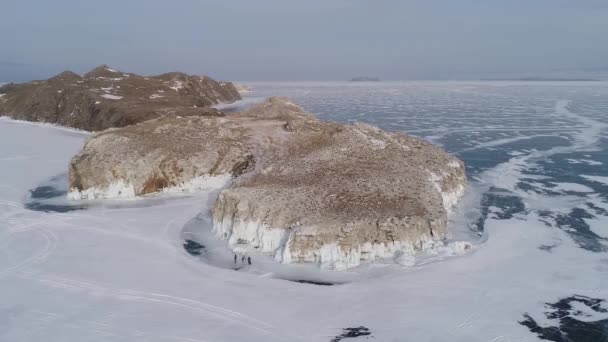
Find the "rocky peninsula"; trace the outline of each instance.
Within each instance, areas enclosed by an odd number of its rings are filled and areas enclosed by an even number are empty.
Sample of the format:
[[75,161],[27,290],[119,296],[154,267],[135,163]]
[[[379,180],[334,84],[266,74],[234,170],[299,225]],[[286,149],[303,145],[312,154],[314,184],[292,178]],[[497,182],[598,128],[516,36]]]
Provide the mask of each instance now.
[[157,76],[146,77],[114,70],[106,65],[102,65],[81,76],[68,70],[47,80],[18,84],[7,84],[0,87],[0,115],[26,121],[45,122],[91,131],[98,131],[109,128],[126,126],[156,118],[170,116],[218,116],[222,114],[210,106],[220,103],[229,103],[242,99],[232,83],[217,81],[205,76],[193,76],[177,72],[168,73]]
[[315,263],[328,268],[343,269],[380,259],[392,258],[398,262],[417,251],[429,248],[446,237],[448,213],[464,192],[466,181],[463,163],[434,145],[402,133],[384,131],[366,124],[346,125],[322,121],[286,98],[271,98],[249,110],[224,117],[192,115],[164,116],[125,127],[109,129],[92,135],[80,153],[73,158],[69,168],[71,198],[97,198],[144,195],[169,189],[213,186],[222,188],[212,210],[215,235],[234,249],[247,248],[272,255],[282,263]]

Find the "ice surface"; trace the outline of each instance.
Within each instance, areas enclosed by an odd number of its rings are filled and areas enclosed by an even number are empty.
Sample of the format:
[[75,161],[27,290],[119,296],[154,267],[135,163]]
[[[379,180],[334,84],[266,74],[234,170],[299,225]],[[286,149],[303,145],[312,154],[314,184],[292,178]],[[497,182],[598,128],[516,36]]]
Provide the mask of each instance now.
[[[0,341],[330,341],[350,328],[365,327],[374,341],[541,341],[524,314],[542,328],[554,327],[569,332],[568,319],[547,318],[544,314],[557,312],[600,328],[606,313],[595,310],[589,304],[608,299],[607,231],[608,203],[607,134],[608,83],[427,82],[376,84],[324,83],[259,83],[247,96],[287,95],[324,118],[345,122],[360,120],[394,130],[405,130],[443,145],[466,162],[470,185],[452,216],[446,250],[402,258],[401,263],[367,266],[344,272],[321,271],[301,265],[283,265],[252,250],[241,251],[253,257],[253,265],[235,263],[226,242],[214,238],[208,210],[216,192],[206,191],[166,194],[121,203],[97,201],[85,210],[60,213],[29,210],[24,206],[29,190],[66,171],[68,163],[87,137],[83,132],[0,119]],[[200,256],[192,256],[182,248],[186,238],[205,243]],[[555,191],[556,184],[569,187],[588,188],[594,192]],[[567,160],[592,160],[598,163],[571,163]],[[316,286],[312,282],[339,284],[334,286]]]
[[553,188],[553,190],[561,191],[580,192],[593,192],[594,190],[584,185],[575,183],[558,183],[556,187]]
[[109,94],[102,94],[101,97],[108,99],[115,100],[119,100],[123,98],[124,97],[120,96]]
[[582,175],[582,177],[589,180],[607,185],[608,185],[608,176],[596,176],[586,175]]

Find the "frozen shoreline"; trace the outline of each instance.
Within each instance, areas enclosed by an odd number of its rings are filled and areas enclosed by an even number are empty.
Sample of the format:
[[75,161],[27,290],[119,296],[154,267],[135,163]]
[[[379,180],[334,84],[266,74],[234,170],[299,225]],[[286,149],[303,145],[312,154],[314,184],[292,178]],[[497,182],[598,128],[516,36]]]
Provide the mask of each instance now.
[[[146,196],[137,196],[134,187],[130,184],[123,180],[118,181],[118,182],[111,184],[106,188],[101,189],[97,188],[91,188],[81,191],[77,189],[72,189],[68,192],[67,196],[69,200],[86,200],[109,199],[123,199],[136,200]],[[232,176],[228,174],[213,176],[206,175],[200,176],[178,185],[165,188],[159,193],[189,193],[202,190],[218,190],[227,186],[232,181]]]

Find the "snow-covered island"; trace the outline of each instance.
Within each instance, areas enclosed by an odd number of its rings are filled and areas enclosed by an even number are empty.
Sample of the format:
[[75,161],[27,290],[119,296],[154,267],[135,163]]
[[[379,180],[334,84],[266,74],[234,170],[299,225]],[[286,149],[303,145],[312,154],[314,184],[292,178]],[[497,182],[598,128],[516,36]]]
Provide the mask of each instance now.
[[326,268],[345,269],[378,260],[390,259],[408,265],[414,253],[441,245],[447,233],[448,213],[464,192],[466,180],[463,163],[434,145],[402,133],[391,133],[367,124],[344,125],[320,120],[286,98],[271,98],[249,110],[224,117],[165,117],[93,134],[80,153],[73,158],[69,168],[70,198],[89,199],[139,196],[156,192],[215,187],[221,190],[213,206],[213,229],[217,239],[223,239],[233,250],[269,254],[281,263],[316,263]]

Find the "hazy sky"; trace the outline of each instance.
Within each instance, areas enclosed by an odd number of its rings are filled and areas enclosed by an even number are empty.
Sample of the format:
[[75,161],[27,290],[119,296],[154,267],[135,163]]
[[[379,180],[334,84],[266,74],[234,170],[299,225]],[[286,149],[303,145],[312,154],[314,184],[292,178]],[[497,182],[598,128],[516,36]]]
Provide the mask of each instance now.
[[227,80],[341,80],[360,75],[378,76],[386,80],[477,78],[510,75],[538,75],[557,70],[608,69],[608,0],[318,0],[227,0],[215,1],[193,0],[0,0],[0,81],[21,80],[44,77],[65,69],[81,72],[103,63],[128,71],[150,74],[176,70],[206,74]]

